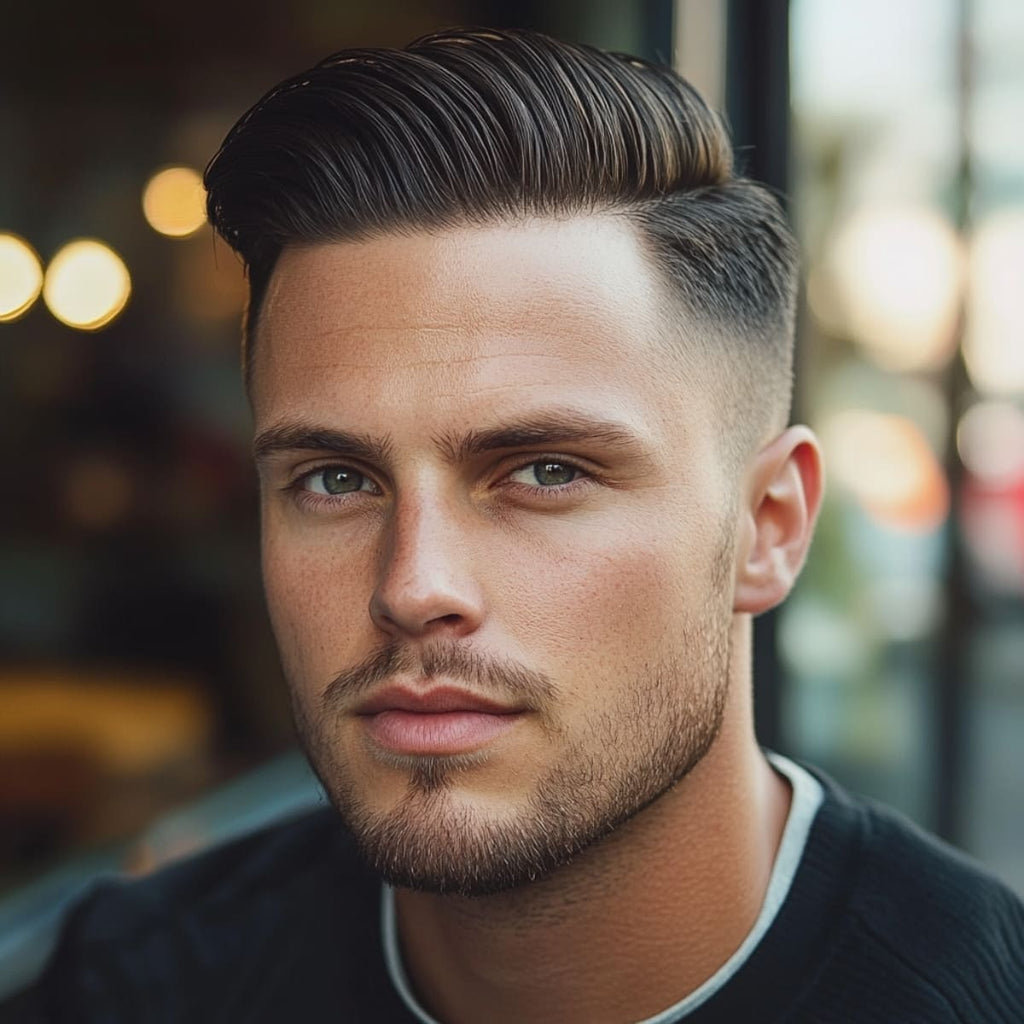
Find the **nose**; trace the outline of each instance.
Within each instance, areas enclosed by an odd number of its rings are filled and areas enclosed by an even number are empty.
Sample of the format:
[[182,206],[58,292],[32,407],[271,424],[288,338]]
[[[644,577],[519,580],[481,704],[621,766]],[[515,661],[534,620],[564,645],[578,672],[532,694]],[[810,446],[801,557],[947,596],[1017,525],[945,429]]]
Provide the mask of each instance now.
[[445,634],[454,637],[468,636],[480,626],[484,615],[483,598],[480,586],[471,569],[466,530],[451,510],[436,502],[411,500],[394,508],[380,558],[379,575],[370,603],[370,617],[381,630],[395,637],[406,639]]

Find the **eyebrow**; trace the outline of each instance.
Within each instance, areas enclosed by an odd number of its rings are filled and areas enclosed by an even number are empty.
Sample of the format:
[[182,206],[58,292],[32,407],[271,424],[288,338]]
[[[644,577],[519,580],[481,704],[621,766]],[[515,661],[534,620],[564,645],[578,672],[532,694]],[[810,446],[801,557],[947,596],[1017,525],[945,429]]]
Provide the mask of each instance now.
[[471,430],[464,435],[445,434],[436,439],[436,444],[444,456],[452,462],[461,462],[490,451],[520,447],[545,446],[584,442],[596,444],[605,449],[613,449],[622,454],[641,454],[646,450],[641,437],[621,423],[569,409],[536,414],[492,428]]
[[293,451],[318,451],[379,465],[389,462],[393,446],[389,438],[379,439],[363,434],[359,434],[296,422],[276,425],[262,431],[255,437],[252,448],[253,456],[257,463],[266,462],[276,455]]
[[[560,410],[532,415],[490,428],[472,430],[464,434],[446,433],[434,439],[436,448],[451,463],[464,462],[491,451],[534,446],[556,446],[567,443],[587,442],[625,455],[642,456],[648,451],[642,437],[621,423],[574,410]],[[273,426],[259,433],[253,443],[253,456],[259,464],[278,454],[291,451],[316,451],[381,465],[389,463],[395,447],[389,437],[380,438],[298,422],[292,422]]]

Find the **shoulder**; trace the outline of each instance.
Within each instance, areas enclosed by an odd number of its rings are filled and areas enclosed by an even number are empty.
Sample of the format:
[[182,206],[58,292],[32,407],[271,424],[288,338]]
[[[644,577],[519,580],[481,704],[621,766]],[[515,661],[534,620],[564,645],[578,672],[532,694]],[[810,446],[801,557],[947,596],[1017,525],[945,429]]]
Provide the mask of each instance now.
[[921,829],[896,812],[871,801],[851,796],[828,782],[824,812],[855,822],[858,845],[854,878],[847,907],[846,939],[850,956],[858,949],[867,962],[883,962],[948,1005],[956,1020],[1024,1020],[1024,903],[1009,889],[969,857]]
[[[896,941],[914,936],[918,947],[928,947],[931,956],[943,956],[943,950],[973,942],[985,947],[1003,939],[1015,944],[1018,951],[1024,956],[1024,903],[1008,888],[967,855],[921,829],[896,812],[867,800],[860,800],[863,827],[861,877],[851,909],[865,919],[880,937]],[[1024,968],[1024,957],[1017,963]]]
[[[382,988],[371,965],[362,968],[378,926],[379,882],[361,862],[334,809],[325,808],[249,834],[140,879],[102,881],[70,914],[41,984],[54,1020],[149,1020],[220,1019],[218,1012],[249,1020],[273,1020],[278,1005],[306,1005],[312,1018],[317,1007],[353,998],[365,988]],[[328,960],[346,967],[332,972]]]
[[306,879],[322,870],[329,855],[333,865],[343,877],[347,864],[353,872],[357,869],[355,857],[338,859],[337,852],[347,845],[335,813],[327,807],[282,821],[236,838],[140,878],[119,877],[100,880],[69,916],[68,929],[81,941],[100,943],[125,940],[138,932],[165,926],[170,917],[177,921],[190,917],[244,910],[254,900],[264,900],[281,891],[301,887]]

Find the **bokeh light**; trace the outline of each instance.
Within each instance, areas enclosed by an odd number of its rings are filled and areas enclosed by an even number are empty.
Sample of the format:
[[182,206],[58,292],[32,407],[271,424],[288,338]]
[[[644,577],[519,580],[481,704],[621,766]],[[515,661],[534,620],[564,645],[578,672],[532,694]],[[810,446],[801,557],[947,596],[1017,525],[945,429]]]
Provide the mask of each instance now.
[[[829,254],[827,278],[835,292],[834,299],[846,331],[878,364],[893,371],[911,371],[941,367],[955,349],[955,332],[963,279],[963,251],[954,228],[935,211],[924,207],[878,207],[866,208],[852,216],[838,231]],[[816,277],[811,297],[823,305],[822,281]]]
[[1021,301],[1024,296],[1024,207],[998,211],[981,223],[972,241],[970,256],[970,284],[967,307],[968,317],[964,348],[964,356],[971,382],[981,392],[997,395],[1024,393],[1024,318],[1021,311]]
[[0,234],[0,322],[12,322],[27,313],[40,294],[43,282],[43,273],[40,261],[34,250],[24,239],[12,234]]
[[90,239],[79,239],[64,245],[47,267],[43,289],[44,300],[55,317],[66,325],[83,330],[96,330],[110,323],[125,307],[131,292],[131,279],[127,268],[116,252],[102,242]]
[[165,168],[153,176],[144,189],[142,204],[145,217],[152,228],[165,236],[180,238],[194,234],[206,222],[205,197],[201,175],[194,169],[182,166]]
[[886,526],[918,532],[933,530],[945,520],[950,508],[949,486],[944,472],[922,431],[914,422],[904,417],[863,410],[846,410],[836,414],[827,421],[821,434],[831,477],[854,496],[867,513],[878,522]]
[[1009,402],[986,401],[975,404],[965,413],[958,424],[957,435],[958,452],[966,469],[980,481],[989,486],[1006,486],[1024,479],[1024,411]]

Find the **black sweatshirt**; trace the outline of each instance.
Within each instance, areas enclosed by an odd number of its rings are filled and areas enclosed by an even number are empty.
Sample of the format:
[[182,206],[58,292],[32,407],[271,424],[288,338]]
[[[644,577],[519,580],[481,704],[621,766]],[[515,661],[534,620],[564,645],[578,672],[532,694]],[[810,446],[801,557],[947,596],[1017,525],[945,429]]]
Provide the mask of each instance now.
[[[332,808],[326,808],[233,842],[138,881],[105,883],[71,914],[36,997],[40,1008],[28,1019],[85,1024],[93,1022],[208,1022],[369,1022],[417,1024],[390,983],[381,951],[379,880],[363,866]],[[852,796],[815,771],[826,791],[790,892],[768,932],[726,986],[684,1018],[687,1024],[831,1024],[837,1022],[1024,1024],[1024,903],[973,863],[888,810]]]

